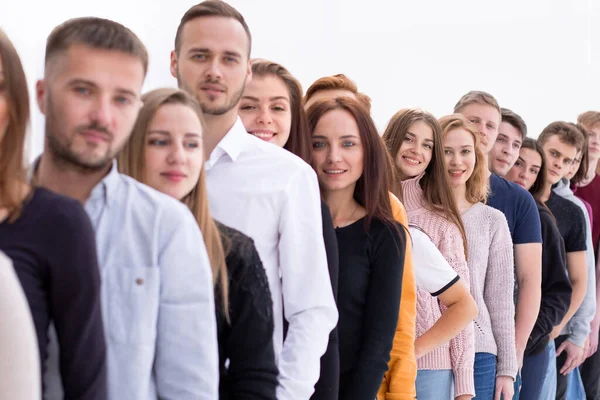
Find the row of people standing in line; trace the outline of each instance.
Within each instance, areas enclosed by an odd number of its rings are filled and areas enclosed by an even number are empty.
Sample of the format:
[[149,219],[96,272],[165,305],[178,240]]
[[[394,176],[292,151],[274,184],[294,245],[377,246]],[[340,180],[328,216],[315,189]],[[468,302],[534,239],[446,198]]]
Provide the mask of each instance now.
[[[195,93],[204,111],[204,128],[198,107],[183,91],[162,90],[145,95],[143,106],[125,149],[120,153],[119,170],[188,204],[200,226],[207,249],[209,264],[213,267],[213,279],[217,282],[218,330],[222,389],[239,388],[239,364],[235,362],[236,354],[248,360],[263,359],[270,367],[263,370],[260,378],[256,376],[245,390],[255,390],[258,387],[274,389],[279,381],[281,391],[287,390],[298,396],[303,385],[294,386],[297,375],[290,374],[288,387],[284,386],[286,377],[281,373],[278,377],[274,362],[269,363],[268,349],[273,347],[273,343],[263,343],[270,335],[259,335],[263,339],[262,349],[268,352],[259,354],[247,354],[248,349],[241,333],[249,336],[247,331],[235,331],[235,327],[247,327],[247,325],[236,323],[243,321],[256,327],[268,330],[269,320],[281,326],[279,341],[286,331],[290,333],[302,326],[297,320],[295,327],[291,318],[303,305],[289,304],[275,306],[273,315],[269,303],[266,277],[272,291],[283,284],[283,294],[307,290],[308,281],[285,282],[285,276],[296,278],[299,271],[280,259],[281,283],[277,284],[279,270],[267,267],[264,259],[273,256],[273,246],[268,246],[269,232],[263,231],[274,227],[262,226],[255,218],[261,219],[264,225],[268,210],[274,212],[284,210],[287,213],[300,210],[306,212],[306,203],[286,210],[289,204],[279,205],[272,201],[277,190],[286,195],[277,199],[284,203],[303,198],[300,192],[312,188],[309,176],[291,181],[290,165],[295,165],[298,171],[306,168],[291,156],[248,138],[249,131],[262,139],[289,137],[279,144],[310,162],[316,170],[324,202],[329,205],[330,213],[322,213],[325,242],[334,243],[337,241],[340,266],[338,279],[335,278],[335,251],[330,251],[329,266],[334,294],[336,283],[339,283],[339,292],[336,294],[340,313],[339,330],[339,350],[327,352],[330,356],[322,359],[321,379],[318,380],[316,396],[320,393],[331,393],[337,389],[336,381],[339,379],[340,398],[365,398],[379,388],[395,330],[391,367],[384,381],[383,396],[391,396],[392,388],[398,386],[401,367],[409,365],[408,384],[401,390],[411,391],[409,356],[401,357],[407,342],[402,340],[402,335],[410,336],[410,329],[402,331],[402,325],[413,325],[416,318],[418,338],[414,344],[416,355],[419,357],[419,376],[417,377],[417,391],[435,387],[443,389],[441,382],[451,382],[453,369],[456,382],[455,395],[470,397],[471,384],[474,388],[480,384],[484,391],[495,386],[488,379],[477,378],[478,366],[487,365],[497,352],[498,360],[498,386],[504,390],[505,397],[511,396],[512,375],[515,375],[519,356],[519,340],[514,348],[514,308],[511,313],[513,269],[505,267],[512,263],[510,252],[512,244],[506,235],[509,226],[500,214],[479,203],[488,197],[485,154],[495,143],[486,128],[476,128],[466,119],[454,114],[438,122],[427,114],[418,110],[403,110],[394,117],[383,137],[399,171],[394,171],[366,109],[350,99],[323,100],[308,110],[308,131],[302,131],[300,92],[293,92],[294,79],[288,89],[285,75],[289,73],[276,64],[260,61],[253,63],[254,77],[246,86],[238,111],[237,102],[223,101],[231,90],[227,79],[214,77],[214,71],[205,72],[205,80],[199,83],[199,93]],[[137,329],[132,332],[124,327],[123,321],[133,316],[120,314],[118,308],[129,301],[142,302],[137,294],[132,294],[131,285],[139,286],[158,285],[154,272],[133,267],[125,272],[103,272],[104,287],[107,281],[115,283],[103,300],[110,304],[103,306],[109,353],[113,341],[118,344],[140,341],[149,343],[154,339],[152,330],[142,328],[157,322],[152,320],[152,313],[142,316],[136,314]],[[81,187],[71,188],[71,193],[66,193],[85,202],[86,210],[97,228],[102,223],[106,209],[92,205],[92,199],[110,204],[111,196],[124,190],[116,183],[122,179],[136,195],[128,194],[130,205],[139,205],[140,200],[134,196],[151,197],[132,181],[119,177],[114,166],[106,177],[106,162],[112,158],[84,160],[88,164],[88,173],[103,172],[96,175],[103,179],[99,190],[92,190],[88,200],[77,195],[81,195]],[[36,180],[42,186],[45,174],[47,186],[59,192],[69,192],[64,182],[57,178],[62,168],[48,168],[44,175],[44,159],[58,158],[60,167],[64,167],[65,160],[73,164],[83,160],[72,160],[79,155],[67,154],[62,138],[50,136],[61,130],[69,118],[55,118],[58,115],[50,113],[48,94],[43,84],[38,85],[43,110],[56,126],[47,125],[47,150],[55,152],[45,158],[43,154],[37,167]],[[392,205],[399,211],[406,227],[406,218],[402,216],[402,205],[388,193],[393,190],[392,171],[403,180],[401,197],[408,209],[408,220],[416,226],[412,228],[414,270],[419,288],[417,316],[404,318],[400,305],[405,303],[405,293],[410,293],[411,283],[406,277],[414,272],[407,272],[404,248],[408,238],[403,227],[392,221]],[[221,14],[218,18],[209,18],[206,14],[195,16],[181,24],[199,22],[189,29],[203,41],[206,37],[209,45],[192,57],[200,63],[204,58],[216,58],[219,48],[240,43],[227,42],[227,32],[218,32],[224,22]],[[455,337],[475,314],[475,307],[456,283],[456,274],[444,267],[439,258],[431,264],[444,272],[439,276],[445,277],[434,282],[422,275],[432,254],[423,252],[425,248],[431,248],[431,238],[466,283],[472,280],[470,286],[474,297],[478,300],[479,312],[475,324],[482,331],[479,339],[471,326],[461,333],[447,345],[444,345],[451,337]],[[247,220],[245,230],[256,242],[260,260],[252,249],[251,242],[241,234],[221,225],[212,224],[208,217],[203,177],[206,173],[209,185],[208,196],[211,205],[215,203],[222,205],[221,214],[216,218],[236,227],[240,220]],[[265,105],[264,98],[270,109],[285,114],[285,96],[269,96],[277,84],[287,92],[288,128],[272,130],[260,124],[265,124],[264,115],[251,115]],[[92,120],[76,131],[85,137],[85,150],[88,146],[97,149],[112,131],[103,132],[102,115],[94,114]],[[485,119],[485,115],[469,115],[469,106],[491,106],[500,112],[494,104],[488,104],[485,94],[471,93],[463,98],[456,111],[463,112],[469,120]],[[118,247],[109,241],[100,239],[96,228],[100,260],[109,253],[112,257],[123,257],[124,250],[115,251]],[[98,81],[75,82],[83,86],[72,88],[76,95],[85,96],[103,86]],[[177,48],[175,53],[174,72],[185,89],[195,85],[186,83],[182,71],[186,66],[178,67]],[[238,309],[244,303],[238,295],[245,294],[254,299],[262,299],[260,306]],[[197,173],[190,178],[186,172],[176,169],[185,164],[182,160],[194,160]],[[202,138],[205,146],[214,146],[207,161],[208,173],[202,171]],[[302,254],[292,247],[283,253],[286,238],[281,238],[275,247],[279,255]],[[273,360],[278,358],[278,368],[295,366],[286,365],[277,346],[277,330]],[[443,313],[427,292],[440,295],[440,300],[451,308]],[[81,52],[80,58],[94,60],[92,49],[69,49],[69,52]],[[302,346],[294,348],[293,335],[286,334],[282,352],[285,352],[286,342],[292,353]],[[226,154],[233,164],[243,160],[246,164],[228,165],[221,157],[213,157],[218,148],[222,156]],[[515,251],[517,262],[530,256],[535,246],[529,246],[526,253],[520,256],[516,246]],[[118,228],[127,230],[128,211],[120,215],[121,224]],[[118,377],[109,363],[109,388]],[[257,79],[261,65],[267,71],[269,68],[280,73],[263,73],[264,79]],[[173,387],[158,385],[158,372],[152,379],[157,379],[156,391],[167,391]],[[138,221],[133,229],[141,229],[141,232],[154,232],[157,227],[138,227]],[[307,227],[294,224],[295,239]],[[268,275],[261,277],[259,265],[262,258]],[[251,278],[246,273],[248,268],[256,272],[255,280],[243,281]],[[340,373],[325,374],[334,370],[338,353]],[[225,136],[220,140],[209,137],[220,130]],[[368,226],[368,236],[365,236],[365,227],[357,222],[371,220]],[[313,275],[310,284],[329,283],[328,279],[319,281]],[[389,315],[397,315],[400,308],[400,319],[396,327],[396,320],[390,321]],[[240,173],[241,169],[255,168],[249,176]],[[292,224],[293,218],[282,219],[278,225]],[[273,303],[281,302],[281,292],[273,295]],[[335,331],[329,340],[330,350],[336,342]],[[164,357],[181,357],[175,345],[172,354]],[[519,282],[532,284],[517,271]],[[126,257],[122,265],[140,263]],[[450,320],[451,310],[463,318]],[[269,104],[275,98],[284,105],[283,107]],[[169,369],[165,369],[161,378],[168,381]],[[302,152],[312,140],[312,152]],[[113,365],[125,361],[113,355]],[[169,311],[171,299],[166,298],[164,308]],[[248,221],[248,212],[256,211],[252,221]],[[112,289],[121,289],[119,296],[112,296]],[[494,192],[494,175],[491,176],[492,195],[498,195]],[[230,121],[228,129],[223,116],[227,113]],[[200,155],[183,157],[194,150]],[[489,272],[490,280],[496,284],[486,287]],[[256,96],[250,94],[254,85],[258,91]],[[236,119],[239,111],[244,127]],[[263,209],[266,198],[272,202]],[[535,225],[528,226],[535,236]],[[225,368],[225,358],[229,358],[229,367]],[[59,329],[59,338],[67,343]],[[484,398],[484,392],[478,391],[478,397]],[[272,187],[277,182],[283,182],[280,187]],[[333,216],[333,224],[325,222]],[[482,334],[492,333],[493,339]],[[326,229],[336,225],[336,231]],[[439,371],[428,375],[424,371]],[[425,129],[428,122],[431,134]],[[132,99],[118,99],[119,103]],[[489,130],[498,129],[498,123]],[[519,315],[517,315],[517,331],[519,326]],[[440,337],[442,331],[449,337]],[[236,271],[243,275],[239,280]],[[465,164],[473,167],[462,169]],[[419,399],[428,394],[420,393]],[[211,175],[210,170],[220,172]],[[260,175],[269,179],[257,179]],[[469,263],[474,256],[473,267]],[[110,69],[105,69],[108,78]],[[256,191],[264,196],[260,199]],[[147,265],[153,265],[150,258]],[[223,255],[228,254],[224,263]],[[285,327],[284,320],[290,323]],[[152,293],[147,293],[150,300]]]

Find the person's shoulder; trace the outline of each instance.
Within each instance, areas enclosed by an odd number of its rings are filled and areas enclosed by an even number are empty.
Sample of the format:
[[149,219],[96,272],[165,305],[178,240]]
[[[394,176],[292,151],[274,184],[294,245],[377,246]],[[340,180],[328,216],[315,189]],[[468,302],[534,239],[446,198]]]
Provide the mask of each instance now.
[[511,196],[522,199],[533,200],[533,198],[529,192],[521,186],[513,182],[511,182],[502,177],[495,174],[490,175],[490,183],[493,184],[501,189],[501,195],[507,196]]
[[481,211],[480,212],[485,218],[493,223],[498,224],[503,223],[508,224],[505,214],[499,210],[487,205],[478,202],[478,207]]
[[132,202],[132,212],[143,218],[155,218],[159,216],[163,216],[162,220],[171,223],[178,223],[180,218],[186,218],[189,214],[189,209],[180,201],[169,196],[124,174],[119,175],[125,193],[118,193]]
[[405,241],[406,237],[405,227],[399,222],[394,220],[386,221],[375,217],[370,220],[368,235],[375,241],[394,242],[398,242],[398,240]]
[[33,187],[30,199],[26,203],[25,207],[27,213],[36,217],[55,224],[55,229],[61,229],[61,227],[68,229],[72,229],[75,225],[89,222],[87,214],[81,203],[75,199],[62,195],[41,187]]
[[274,144],[266,142],[249,134],[247,140],[250,145],[245,154],[250,156],[259,157],[270,160],[279,164],[303,169],[307,168],[312,169],[305,161],[291,152]]

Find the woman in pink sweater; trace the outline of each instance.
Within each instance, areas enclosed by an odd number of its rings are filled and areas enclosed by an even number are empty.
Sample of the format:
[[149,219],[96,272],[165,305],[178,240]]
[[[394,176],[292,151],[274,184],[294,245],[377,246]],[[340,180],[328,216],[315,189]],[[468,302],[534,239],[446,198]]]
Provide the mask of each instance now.
[[469,258],[468,263],[470,275],[471,293],[478,306],[479,312],[474,322],[475,328],[475,356],[474,371],[476,399],[487,400],[498,399],[497,393],[501,393],[504,400],[511,400],[514,393],[514,380],[518,367],[515,343],[515,311],[513,297],[514,290],[513,247],[508,224],[503,213],[482,203],[486,201],[488,192],[487,181],[487,169],[485,157],[479,147],[479,135],[477,127],[460,114],[453,114],[440,119],[446,164],[456,203],[462,216],[466,231]]
[[[469,285],[469,273],[467,265],[465,244],[466,236],[460,215],[453,196],[445,166],[440,126],[436,118],[427,112],[417,109],[404,109],[395,114],[390,121],[383,136],[386,145],[395,163],[397,174],[402,182],[402,198],[408,214],[409,222],[425,231],[460,277],[463,284]],[[426,354],[418,354],[420,337],[432,327],[440,318],[445,308],[425,290],[417,288],[417,339],[415,345],[418,367],[418,373],[416,383],[418,400],[448,400],[454,398],[460,400],[470,399],[475,394],[473,370],[474,356],[474,341],[473,324],[471,323],[453,339]]]

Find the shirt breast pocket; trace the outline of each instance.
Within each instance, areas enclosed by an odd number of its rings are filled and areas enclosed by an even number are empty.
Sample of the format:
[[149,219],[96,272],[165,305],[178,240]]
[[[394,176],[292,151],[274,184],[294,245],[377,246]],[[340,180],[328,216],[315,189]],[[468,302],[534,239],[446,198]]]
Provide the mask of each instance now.
[[160,276],[158,267],[133,267],[113,266],[105,269],[104,285],[106,285],[104,292],[107,297],[107,314],[104,319],[107,323],[106,329],[109,339],[120,343],[137,344],[150,344],[155,342],[156,338],[157,323],[159,304]]

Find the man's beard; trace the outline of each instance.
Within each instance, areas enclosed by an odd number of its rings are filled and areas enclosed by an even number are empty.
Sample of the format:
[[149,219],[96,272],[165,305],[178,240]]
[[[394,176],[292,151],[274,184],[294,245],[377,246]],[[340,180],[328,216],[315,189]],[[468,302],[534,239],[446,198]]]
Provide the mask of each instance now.
[[[193,89],[184,82],[178,74],[177,81],[178,79],[178,87],[195,97],[199,104],[204,114],[211,115],[219,116],[224,114],[228,112],[234,108],[236,108],[243,94],[246,82],[246,78],[238,90],[234,92],[232,96],[229,100],[224,106],[220,107],[216,107],[206,104],[204,104],[200,98]],[[225,95],[230,92],[228,87]],[[219,83],[217,82],[202,82],[205,83]]]
[[49,150],[55,160],[64,165],[68,165],[74,167],[84,173],[95,173],[107,167],[112,161],[117,153],[111,155],[110,146],[108,146],[105,155],[101,158],[94,161],[86,160],[83,156],[76,153],[70,148],[79,131],[85,129],[91,129],[103,132],[113,138],[111,132],[106,128],[94,123],[84,127],[77,127],[73,132],[71,136],[63,140],[59,139],[62,135],[56,133],[60,131],[59,122],[55,116],[52,101],[48,98],[45,126],[45,134]]

